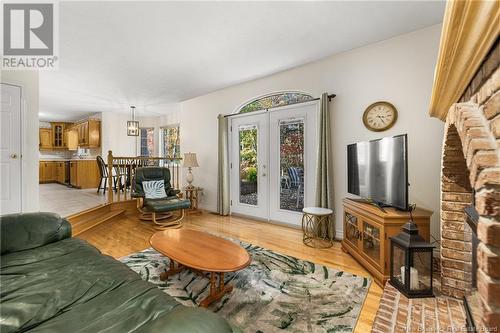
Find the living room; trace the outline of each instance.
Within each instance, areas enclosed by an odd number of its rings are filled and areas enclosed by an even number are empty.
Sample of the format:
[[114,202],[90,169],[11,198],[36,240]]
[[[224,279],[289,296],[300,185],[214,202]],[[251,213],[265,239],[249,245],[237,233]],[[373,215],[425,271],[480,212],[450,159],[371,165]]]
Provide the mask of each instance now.
[[[496,331],[500,322],[499,255],[499,87],[498,1],[319,2],[58,2],[32,7],[14,2],[1,5],[11,35],[5,36],[2,73],[2,177],[1,226],[2,258],[1,331],[162,332],[377,332]],[[65,164],[87,161],[94,172],[83,169],[73,179],[89,185],[76,184],[54,171],[52,179],[42,181],[41,163]],[[37,42],[51,46],[51,53],[22,53],[32,36],[13,33],[19,12],[36,12],[28,21]],[[33,28],[38,15],[53,24],[50,44],[45,33]],[[20,67],[27,54],[38,55],[38,70]],[[42,146],[42,132],[50,131],[51,147]],[[71,149],[65,134],[79,137]],[[53,58],[56,68],[43,68]]]

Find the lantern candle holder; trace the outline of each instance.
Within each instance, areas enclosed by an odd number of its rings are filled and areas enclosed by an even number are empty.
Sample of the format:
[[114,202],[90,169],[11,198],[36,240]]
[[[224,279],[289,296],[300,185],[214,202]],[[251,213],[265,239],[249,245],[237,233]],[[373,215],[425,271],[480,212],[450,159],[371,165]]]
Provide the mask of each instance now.
[[433,252],[434,246],[425,240],[418,232],[418,227],[414,222],[410,212],[410,219],[403,227],[401,233],[393,237],[390,237],[390,256],[390,283],[408,298],[427,297],[433,297],[433,278],[432,274],[433,270]]

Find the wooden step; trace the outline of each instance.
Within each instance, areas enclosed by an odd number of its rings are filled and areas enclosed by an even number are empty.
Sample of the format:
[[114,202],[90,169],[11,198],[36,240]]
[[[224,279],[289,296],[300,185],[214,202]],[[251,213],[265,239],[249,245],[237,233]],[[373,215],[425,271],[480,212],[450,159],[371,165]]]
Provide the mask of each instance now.
[[110,205],[104,204],[103,204],[91,208],[66,217],[67,220],[74,226],[74,225],[80,223],[78,222],[86,221],[93,218],[97,218],[102,215],[111,211],[111,209]]
[[96,226],[112,219],[124,213],[126,210],[121,209],[119,210],[114,210],[105,212],[101,212],[101,214],[96,216],[93,212],[87,216],[79,219],[78,221],[74,222],[70,220],[70,222],[72,225],[72,235],[73,237],[78,235]]

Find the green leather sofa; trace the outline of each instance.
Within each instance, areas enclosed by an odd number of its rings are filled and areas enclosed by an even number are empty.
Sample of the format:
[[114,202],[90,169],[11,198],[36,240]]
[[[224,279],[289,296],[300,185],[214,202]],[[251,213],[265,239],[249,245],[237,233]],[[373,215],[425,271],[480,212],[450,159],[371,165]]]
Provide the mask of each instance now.
[[99,250],[82,240],[71,237],[71,226],[67,221],[52,213],[8,214],[0,217],[1,252],[0,291],[0,333],[15,332],[111,332],[124,333],[128,332],[209,333],[238,332],[225,319],[205,309],[185,307],[150,283],[143,281],[140,276],[123,264],[111,257],[101,254]]

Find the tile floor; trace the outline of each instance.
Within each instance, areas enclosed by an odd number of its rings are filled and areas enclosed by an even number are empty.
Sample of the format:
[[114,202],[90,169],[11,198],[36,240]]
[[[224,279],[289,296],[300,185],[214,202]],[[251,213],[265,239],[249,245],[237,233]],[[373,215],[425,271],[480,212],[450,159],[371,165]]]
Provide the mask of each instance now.
[[77,189],[71,188],[58,184],[40,184],[39,191],[40,211],[53,212],[65,217],[93,207],[105,203],[105,196],[101,193],[97,194],[97,189]]

